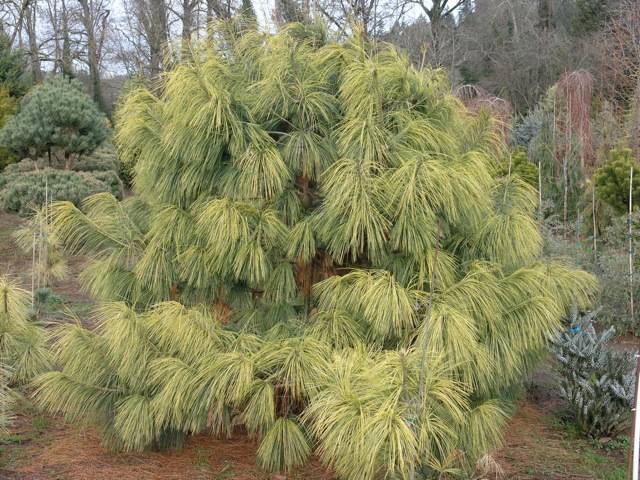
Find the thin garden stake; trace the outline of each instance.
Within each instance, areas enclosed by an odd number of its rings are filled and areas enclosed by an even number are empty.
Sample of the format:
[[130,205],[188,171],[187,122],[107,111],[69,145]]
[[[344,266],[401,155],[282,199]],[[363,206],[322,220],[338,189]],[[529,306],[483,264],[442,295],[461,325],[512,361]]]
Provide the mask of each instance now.
[[597,227],[596,214],[595,191],[595,181],[592,187],[592,207],[593,229],[593,245],[594,259],[597,259]]
[[638,411],[640,407],[640,355],[636,351],[635,358],[636,356],[635,389],[635,396],[633,414],[632,435],[631,435],[633,446],[629,459],[631,465],[629,466],[627,479],[632,480],[639,480],[640,444],[640,416],[638,416]]
[[539,157],[538,162],[538,190],[539,204],[538,211],[539,221],[543,220],[542,219],[542,159],[543,158]]
[[563,184],[564,188],[563,199],[563,238],[566,239],[567,237],[567,232],[568,200],[568,160],[566,154],[563,163]]
[[37,236],[37,248],[38,252],[37,269],[37,275],[36,288],[40,289],[41,285],[41,271],[40,273],[42,262],[42,234],[43,236],[42,227],[43,229],[41,217],[38,222],[38,230],[39,234]]
[[[508,174],[507,179],[509,183],[511,178],[512,160],[512,156],[510,153],[509,157],[509,161]],[[508,188],[505,188],[503,198],[503,204],[507,203],[506,202]]]
[[47,227],[45,222],[46,216],[46,211],[48,203],[48,179],[45,175],[45,196],[44,211],[40,215],[40,221],[39,219],[40,227],[40,236],[39,241],[41,252],[41,261],[39,267],[39,287],[46,287],[46,273],[47,255],[47,251],[45,242],[46,230]]
[[576,260],[577,264],[580,264],[580,257],[582,249],[581,238],[580,234],[582,226],[581,223],[582,219],[579,209],[576,213],[576,230],[575,234],[576,238]]
[[36,255],[36,237],[37,235],[35,231],[33,232],[32,247],[32,283],[31,287],[32,299],[32,309],[36,308],[35,307],[35,291],[36,259],[35,261]]
[[630,172],[629,199],[628,222],[628,243],[629,277],[630,305],[630,310],[631,324],[635,329],[634,301],[633,280],[634,282],[633,254],[632,220],[632,215],[633,201],[632,197],[633,189],[633,167],[631,167]]
[[[635,396],[633,412],[632,438],[633,444],[632,454],[630,456],[631,465],[630,465],[628,478],[632,480],[638,480],[640,456],[640,416],[638,416],[638,412],[640,405],[640,355],[636,351],[635,392]],[[629,201],[628,226],[629,256],[629,271],[631,322],[632,327],[635,327],[634,313],[633,284],[633,250],[632,227],[632,221],[631,217],[633,204],[633,165],[630,170]]]
[[564,188],[563,203],[563,236],[566,240],[567,235],[568,209],[568,171],[569,153],[572,149],[572,129],[570,124],[570,120],[572,115],[572,108],[571,95],[567,95],[568,106],[567,104],[568,113],[566,119],[566,125],[565,125],[568,136],[569,137],[564,140],[569,144],[565,146],[563,165],[563,184]]

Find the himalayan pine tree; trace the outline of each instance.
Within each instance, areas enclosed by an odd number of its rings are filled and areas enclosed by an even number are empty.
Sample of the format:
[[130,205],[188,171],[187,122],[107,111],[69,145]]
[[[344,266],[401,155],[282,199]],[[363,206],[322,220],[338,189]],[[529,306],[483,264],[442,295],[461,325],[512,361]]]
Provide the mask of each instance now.
[[274,36],[253,31],[237,36],[220,27],[216,41],[167,74],[159,91],[139,89],[129,93],[117,116],[117,143],[121,157],[134,165],[134,196],[121,202],[106,193],[89,197],[79,209],[67,202],[54,204],[53,226],[68,252],[86,253],[92,260],[82,275],[88,291],[103,302],[95,313],[96,330],[68,324],[59,332],[56,347],[59,369],[38,378],[36,395],[42,405],[73,420],[97,424],[111,448],[134,450],[179,446],[188,435],[204,431],[229,437],[240,424],[258,442],[257,463],[267,471],[288,471],[304,464],[313,453],[342,479],[429,477],[472,467],[478,457],[497,447],[510,405],[509,397],[539,352],[558,331],[561,317],[570,304],[586,305],[594,289],[593,277],[560,263],[541,261],[542,242],[534,218],[536,193],[516,176],[499,177],[496,172],[505,150],[485,116],[471,117],[451,94],[442,72],[415,69],[407,58],[388,45],[368,43],[358,36],[341,44],[329,41],[319,28],[293,25]]
[[12,408],[15,397],[11,389],[18,385],[27,383],[35,376],[52,368],[52,359],[46,344],[46,335],[43,326],[31,320],[31,297],[30,293],[19,287],[15,281],[7,276],[0,274],[0,434],[4,434],[6,428],[12,419]]

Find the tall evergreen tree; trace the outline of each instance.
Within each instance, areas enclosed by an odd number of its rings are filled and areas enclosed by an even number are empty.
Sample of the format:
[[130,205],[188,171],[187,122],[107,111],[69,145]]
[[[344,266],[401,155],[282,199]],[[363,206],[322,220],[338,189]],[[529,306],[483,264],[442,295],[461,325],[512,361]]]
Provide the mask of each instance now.
[[28,86],[25,74],[26,67],[24,52],[12,48],[10,37],[4,32],[0,25],[0,87],[6,90],[12,97],[20,97],[26,93]]
[[571,29],[572,33],[579,36],[591,33],[596,31],[604,25],[607,19],[609,12],[609,4],[608,0],[576,0],[575,4],[576,12],[571,23]]
[[308,13],[303,6],[298,0],[277,0],[275,4],[276,8],[275,9],[277,20],[279,24],[284,24],[292,22],[304,22],[309,20]]
[[257,18],[255,10],[253,4],[251,0],[242,0],[241,15],[251,22],[255,23],[257,22]]
[[62,327],[56,347],[61,369],[38,378],[37,399],[48,409],[99,425],[110,445],[129,450],[180,444],[187,434],[208,430],[219,435],[232,435],[234,425],[241,424],[260,441],[256,461],[268,471],[289,470],[304,463],[314,449],[326,465],[345,479],[407,478],[419,471],[430,476],[457,468],[471,469],[478,456],[495,448],[507,415],[511,388],[519,383],[539,352],[560,327],[560,317],[571,303],[586,305],[594,288],[593,277],[564,265],[540,260],[542,242],[534,218],[536,192],[515,177],[498,178],[494,173],[504,151],[486,117],[467,117],[440,71],[418,71],[393,48],[355,38],[343,44],[322,44],[322,34],[295,24],[275,36],[252,31],[218,45],[169,73],[160,95],[141,88],[131,93],[119,111],[117,141],[121,158],[135,165],[134,189],[137,195],[120,203],[106,193],[89,198],[80,209],[67,202],[54,204],[53,226],[69,252],[85,252],[93,261],[81,275],[88,290],[104,302],[95,314],[99,326],[94,332],[73,324]]

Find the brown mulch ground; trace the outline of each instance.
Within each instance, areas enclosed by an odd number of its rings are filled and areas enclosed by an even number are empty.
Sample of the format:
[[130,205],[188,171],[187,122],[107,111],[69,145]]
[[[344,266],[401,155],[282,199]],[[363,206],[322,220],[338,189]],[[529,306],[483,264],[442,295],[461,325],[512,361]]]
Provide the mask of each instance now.
[[[0,446],[0,480],[95,480],[179,480],[183,479],[234,480],[330,480],[334,478],[314,459],[304,470],[283,476],[265,474],[255,464],[256,444],[241,433],[230,439],[219,440],[202,433],[189,439],[183,451],[131,453],[110,453],[102,447],[98,433],[92,429],[83,429],[67,425],[59,418],[46,418],[47,423],[36,431],[34,418],[33,414],[19,414],[13,430],[13,443]],[[623,480],[624,452],[604,452],[596,449],[585,440],[567,437],[566,432],[554,425],[541,407],[528,401],[522,403],[506,430],[505,446],[493,456],[503,470],[503,475],[492,475],[486,479],[520,480]]]
[[607,450],[600,442],[587,440],[581,437],[575,432],[568,431],[557,423],[557,419],[552,412],[546,411],[547,403],[534,403],[530,401],[525,401],[520,404],[505,433],[504,446],[494,457],[502,469],[504,479],[519,480],[622,480],[626,478],[626,449]]
[[[98,433],[94,430],[71,427],[58,418],[47,418],[48,425],[38,433],[34,432],[31,415],[19,415],[13,428],[14,438],[20,438],[20,444],[3,448],[1,458],[7,465],[4,470],[0,469],[0,479],[55,479],[84,480],[105,479],[128,480],[177,480],[181,479],[244,480],[275,479],[279,476],[270,476],[260,471],[255,462],[256,444],[244,435],[238,434],[234,438],[221,440],[202,434],[189,438],[183,451],[131,453],[110,453],[102,447]],[[334,478],[322,468],[318,461],[314,460],[302,471],[291,474],[289,479],[328,480]]]

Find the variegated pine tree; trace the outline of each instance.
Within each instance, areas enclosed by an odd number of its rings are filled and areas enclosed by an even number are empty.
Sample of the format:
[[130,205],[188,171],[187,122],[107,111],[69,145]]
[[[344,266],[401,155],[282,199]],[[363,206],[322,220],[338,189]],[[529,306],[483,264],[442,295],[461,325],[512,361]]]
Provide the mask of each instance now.
[[56,348],[61,369],[39,377],[37,395],[41,404],[70,418],[99,424],[110,446],[132,451],[180,444],[189,434],[208,430],[217,435],[231,435],[238,424],[258,440],[257,463],[268,471],[286,471],[304,464],[313,452],[342,479],[414,478],[471,469],[477,457],[495,448],[507,415],[509,392],[522,379],[534,356],[558,330],[561,315],[571,303],[586,304],[595,286],[592,277],[561,264],[541,262],[541,239],[534,219],[535,193],[516,177],[497,178],[495,172],[504,150],[485,116],[470,117],[452,95],[441,71],[417,70],[395,49],[356,37],[342,44],[328,41],[321,29],[293,25],[276,35],[218,29],[217,43],[197,52],[167,75],[160,89],[131,91],[118,113],[117,142],[122,159],[135,164],[134,197],[121,202],[106,193],[93,196],[79,209],[65,202],[54,205],[54,228],[70,252],[89,254],[92,260],[82,275],[87,289],[103,302],[96,314],[99,327],[92,331],[73,324],[62,329]]
[[7,276],[0,274],[0,436],[6,432],[6,428],[13,418],[12,409],[16,396],[12,388],[29,382],[33,377],[51,369],[53,365],[50,351],[47,347],[45,330],[42,326],[30,318],[30,293],[19,287],[16,282]]

